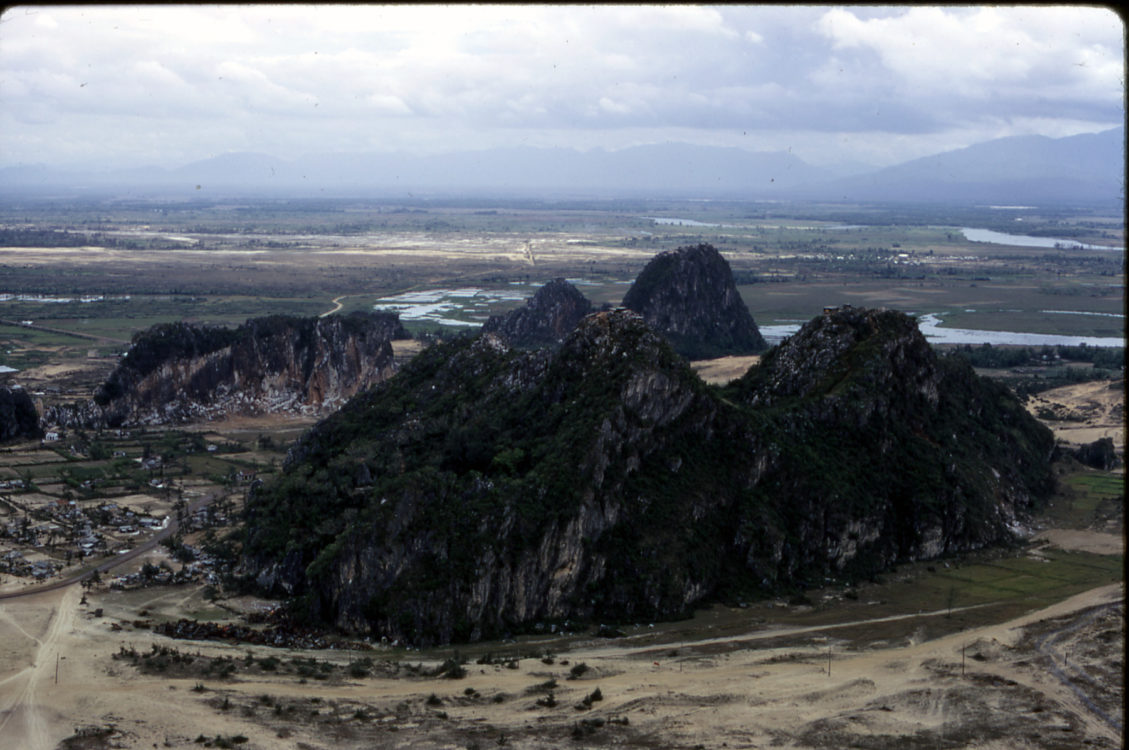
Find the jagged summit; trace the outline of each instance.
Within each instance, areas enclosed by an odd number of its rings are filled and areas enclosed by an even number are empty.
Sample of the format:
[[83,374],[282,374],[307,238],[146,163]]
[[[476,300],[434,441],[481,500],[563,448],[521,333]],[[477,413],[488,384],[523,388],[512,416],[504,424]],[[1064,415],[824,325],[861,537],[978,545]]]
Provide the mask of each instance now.
[[309,431],[294,447],[280,477],[249,496],[241,572],[259,590],[292,597],[312,620],[419,644],[492,638],[563,620],[633,621],[681,615],[707,599],[775,594],[833,577],[869,576],[898,561],[919,559],[1007,540],[1013,526],[1049,490],[1052,439],[1005,388],[977,377],[964,360],[934,357],[910,318],[890,311],[844,310],[814,321],[730,388],[709,388],[638,313],[618,309],[586,316],[558,347],[527,351],[510,348],[495,333],[462,338],[426,349],[389,380],[363,393]]
[[558,344],[568,333],[572,331],[583,317],[592,311],[592,304],[576,287],[563,278],[556,278],[545,284],[522,307],[500,316],[491,316],[483,327],[483,332],[499,334],[512,346],[527,348]]
[[902,312],[844,306],[813,319],[797,333],[764,355],[759,365],[729,387],[730,396],[759,412],[778,415],[788,421],[787,440],[795,449],[781,453],[779,489],[794,498],[794,511],[843,520],[852,513],[879,522],[867,556],[872,563],[888,564],[905,557],[931,557],[956,549],[983,546],[1001,540],[1054,484],[1048,469],[1055,448],[1052,433],[1036,421],[1004,385],[978,376],[963,358],[938,356],[919,331],[915,320]]
[[848,305],[825,311],[764,356],[760,367],[745,377],[758,385],[749,395],[752,405],[771,405],[784,399],[832,396],[840,400],[847,400],[870,393],[883,392],[905,398],[915,392],[926,399],[936,403],[936,356],[912,317],[894,310],[857,308]]
[[340,405],[358,391],[389,376],[392,370],[391,338],[406,335],[395,313],[354,313],[349,315],[306,318],[279,315],[252,319],[235,329],[179,323],[161,324],[136,335],[129,350],[90,402],[49,409],[44,421],[65,426],[113,426],[137,424],[163,424],[222,417],[226,415],[277,412],[318,413]]
[[729,264],[711,244],[698,244],[660,253],[651,260],[639,275],[623,299],[623,305],[642,314],[647,323],[669,340],[677,352],[690,359],[697,359],[760,352],[767,346],[746,306],[738,293]]

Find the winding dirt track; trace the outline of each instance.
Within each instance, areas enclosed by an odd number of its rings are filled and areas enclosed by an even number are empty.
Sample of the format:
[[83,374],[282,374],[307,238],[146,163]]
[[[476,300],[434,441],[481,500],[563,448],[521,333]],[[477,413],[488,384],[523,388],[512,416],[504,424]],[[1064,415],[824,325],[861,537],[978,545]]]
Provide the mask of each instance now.
[[32,664],[0,682],[0,743],[6,748],[33,750],[50,750],[55,747],[56,741],[50,728],[55,717],[51,715],[49,691],[54,682],[64,647],[64,636],[71,632],[80,594],[77,587],[39,594],[45,601],[52,600],[52,613],[45,633],[37,638],[16,625],[26,635],[36,642],[37,646]]

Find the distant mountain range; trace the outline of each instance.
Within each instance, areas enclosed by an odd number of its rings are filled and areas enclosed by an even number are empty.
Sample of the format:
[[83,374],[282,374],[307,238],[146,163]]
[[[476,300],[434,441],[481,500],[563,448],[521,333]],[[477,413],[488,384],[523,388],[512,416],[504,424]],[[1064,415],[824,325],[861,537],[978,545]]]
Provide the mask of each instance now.
[[1124,198],[1124,127],[1101,132],[1056,139],[1040,136],[1021,136],[994,140],[861,174],[847,174],[813,166],[786,152],[752,152],[739,149],[673,143],[635,147],[617,151],[519,147],[419,156],[396,153],[360,153],[311,155],[291,160],[255,153],[229,153],[173,169],[157,167],[67,169],[35,165],[0,168],[0,195],[117,193],[213,197],[256,194],[317,197],[368,195],[386,196],[475,194],[502,197],[649,197],[843,200],[1028,204],[1082,204],[1122,202]]

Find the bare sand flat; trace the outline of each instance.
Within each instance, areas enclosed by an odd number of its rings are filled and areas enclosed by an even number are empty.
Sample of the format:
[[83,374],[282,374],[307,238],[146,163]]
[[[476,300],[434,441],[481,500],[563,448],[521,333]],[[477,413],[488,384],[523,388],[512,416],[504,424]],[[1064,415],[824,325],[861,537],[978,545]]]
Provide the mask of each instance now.
[[[624,746],[641,747],[903,747],[909,739],[933,746],[1008,748],[1039,747],[1120,747],[1120,732],[1049,669],[1064,666],[1058,648],[1103,623],[1123,621],[1121,584],[1100,587],[1017,619],[924,642],[911,637],[890,646],[858,650],[835,639],[835,630],[781,646],[782,630],[761,628],[744,636],[740,647],[725,650],[687,643],[675,647],[634,647],[621,641],[582,643],[566,654],[571,663],[589,666],[580,679],[569,680],[569,665],[522,658],[515,668],[469,663],[465,679],[371,676],[304,683],[291,676],[241,673],[228,680],[146,674],[110,655],[127,648],[145,653],[156,644],[199,655],[311,656],[345,663],[357,653],[301,652],[166,639],[127,624],[140,611],[168,611],[200,604],[193,588],[96,594],[83,606],[78,586],[0,604],[0,737],[4,748],[51,750],[81,727],[113,727],[102,747],[199,747],[198,737],[246,737],[245,748],[452,748],[510,746],[527,748]],[[1079,681],[1090,667],[1084,646],[1071,641],[1069,658]],[[1120,638],[1100,650],[1107,662],[1123,659]],[[537,705],[550,691],[535,689],[554,678],[554,706]],[[598,688],[603,699],[577,709]]]
[[1045,541],[1051,546],[1064,550],[1085,552],[1104,555],[1123,554],[1125,549],[1125,540],[1121,535],[1087,530],[1063,529],[1049,529],[1036,535],[1033,539],[1037,541]]
[[1076,445],[1093,442],[1104,437],[1112,438],[1119,454],[1124,455],[1125,443],[1125,394],[1123,381],[1094,381],[1052,389],[1032,396],[1027,403],[1028,410],[1035,415],[1053,413],[1058,418],[1041,420],[1053,430],[1055,437]]
[[744,375],[749,368],[759,363],[760,355],[748,355],[746,356],[729,356],[707,360],[702,360],[691,362],[692,367],[702,379],[708,383],[722,385],[726,384]]

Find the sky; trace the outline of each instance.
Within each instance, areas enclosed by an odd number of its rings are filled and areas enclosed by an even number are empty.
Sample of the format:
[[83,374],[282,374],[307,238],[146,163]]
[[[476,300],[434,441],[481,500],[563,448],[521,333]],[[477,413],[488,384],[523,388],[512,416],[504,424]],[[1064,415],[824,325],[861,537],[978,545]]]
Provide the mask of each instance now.
[[789,151],[810,164],[883,166],[1004,136],[1036,134],[1057,137],[1105,130],[1125,123],[1124,27],[1116,12],[1097,6],[979,6],[533,5],[286,5],[99,6],[16,5],[0,15],[0,167],[21,164],[174,167],[229,152],[257,152],[285,158],[326,153],[405,151],[419,154],[510,146],[619,149],[644,144],[675,142],[736,147],[752,151]]

